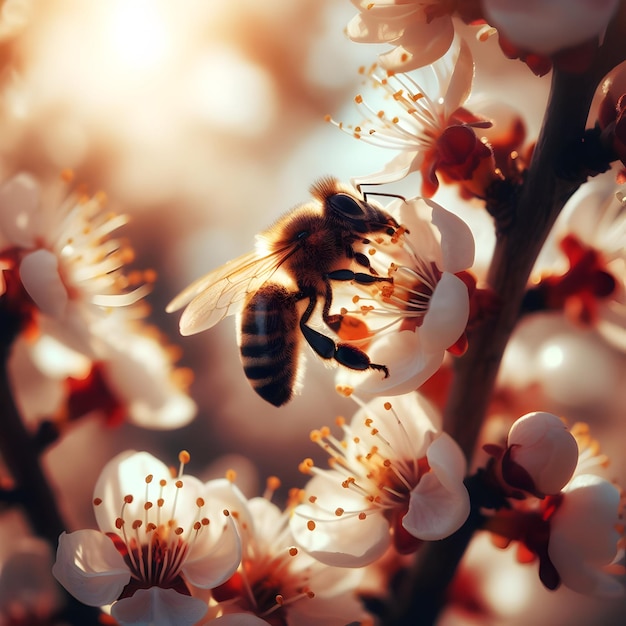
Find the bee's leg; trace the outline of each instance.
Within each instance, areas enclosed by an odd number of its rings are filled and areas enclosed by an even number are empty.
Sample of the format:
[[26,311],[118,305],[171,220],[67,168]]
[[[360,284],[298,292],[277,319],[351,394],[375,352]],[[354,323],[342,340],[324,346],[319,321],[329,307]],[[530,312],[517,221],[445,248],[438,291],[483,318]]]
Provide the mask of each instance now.
[[[376,282],[393,282],[393,279],[389,277],[384,277],[358,272],[346,269],[342,269],[331,272],[326,275],[328,280],[349,281],[353,281],[360,284],[372,284]],[[328,281],[327,284],[327,292],[323,314],[323,318],[325,322],[333,331],[337,332],[341,325],[343,316],[339,314],[330,315],[329,311],[332,298],[332,290]]]
[[357,272],[347,269],[342,269],[330,272],[326,275],[327,279],[341,281],[353,281],[359,284],[363,284],[365,285],[377,282],[393,282],[392,277],[384,277],[361,272]]
[[[325,359],[333,359],[342,365],[355,370],[364,370],[371,369],[383,371],[386,379],[390,374],[386,366],[372,363],[365,352],[354,346],[344,343],[337,344],[334,340],[307,325],[317,302],[317,295],[311,295],[307,306],[300,320],[300,329],[306,341],[319,356]],[[330,306],[329,302],[324,302],[325,317],[329,317],[327,310]]]

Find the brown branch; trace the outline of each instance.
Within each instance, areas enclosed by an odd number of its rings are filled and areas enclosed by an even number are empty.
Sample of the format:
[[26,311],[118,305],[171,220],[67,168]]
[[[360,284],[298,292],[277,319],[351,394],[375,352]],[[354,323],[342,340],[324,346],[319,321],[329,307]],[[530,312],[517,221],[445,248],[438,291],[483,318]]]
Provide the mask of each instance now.
[[[599,83],[610,70],[626,58],[626,1],[622,1],[618,13],[607,31],[604,44],[590,69],[583,74],[574,75],[555,70],[552,77],[551,93],[542,128],[527,175],[518,194],[513,196],[513,227],[498,230],[496,246],[487,281],[503,304],[495,319],[476,329],[470,337],[468,352],[456,362],[454,378],[444,415],[444,429],[456,439],[469,461],[472,456],[487,410],[504,350],[515,327],[531,270],[549,232],[565,203],[586,179],[587,174],[583,164],[585,127],[592,98]],[[424,544],[409,578],[409,584],[395,593],[383,622],[389,626],[425,626],[434,624],[445,602],[445,592],[474,533],[480,526],[482,519],[474,503],[468,520],[458,532],[443,541]]]

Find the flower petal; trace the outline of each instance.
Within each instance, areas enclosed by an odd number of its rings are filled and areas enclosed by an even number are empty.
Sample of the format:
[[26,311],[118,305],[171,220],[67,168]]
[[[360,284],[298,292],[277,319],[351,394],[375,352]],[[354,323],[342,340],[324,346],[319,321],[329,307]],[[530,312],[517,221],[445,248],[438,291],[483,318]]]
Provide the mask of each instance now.
[[[168,478],[171,486],[176,491],[168,467],[149,453],[130,450],[119,454],[109,461],[102,470],[94,488],[94,499],[101,499],[101,504],[93,508],[99,528],[104,532],[119,533],[115,523],[119,515],[125,496],[130,495],[134,496],[132,503],[125,504],[128,516],[137,519],[143,519],[146,487],[146,476],[153,475],[156,479],[156,485],[161,478]],[[166,498],[170,503],[173,499],[173,493],[171,498]],[[171,491],[169,484],[166,490]]]
[[60,318],[65,312],[69,298],[67,290],[59,274],[57,257],[51,251],[40,249],[25,255],[20,265],[20,277],[24,287],[40,310],[45,314],[55,318]]
[[616,555],[619,536],[615,528],[618,518],[618,510],[620,498],[617,488],[606,480],[594,475],[576,475],[563,492],[564,496],[560,506],[552,517],[548,553],[561,578],[563,584],[577,592],[607,596],[623,595],[623,587],[618,581],[602,571],[601,567],[610,563]]
[[131,625],[136,626],[192,626],[206,614],[208,607],[205,602],[196,598],[181,594],[172,589],[164,589],[157,587],[152,587],[148,589],[139,589],[131,597],[120,600],[113,605],[111,611],[113,618],[123,626]]
[[409,508],[402,522],[403,527],[415,537],[425,540],[438,540],[449,536],[460,528],[466,520],[470,511],[470,502],[468,493],[463,483],[465,468],[465,460],[458,446],[451,437],[444,433],[433,442],[429,448],[427,458],[432,470],[421,479],[410,495]]
[[423,350],[427,352],[443,351],[455,343],[465,330],[469,316],[469,299],[467,287],[463,281],[453,274],[444,272],[432,296],[428,311],[424,318],[420,333]]
[[460,218],[431,200],[425,199],[426,204],[432,207],[432,223],[441,232],[442,269],[453,274],[471,267],[474,263],[475,251],[475,244],[472,232],[468,225]]
[[82,603],[92,606],[102,606],[115,601],[130,580],[130,571],[109,537],[95,530],[80,530],[70,533],[62,533],[59,538],[56,561],[52,569],[53,575],[68,591]]
[[[193,546],[193,550],[182,569],[184,575],[189,582],[197,587],[205,589],[213,588],[223,583],[235,572],[241,560],[241,542],[233,518],[229,515],[222,515],[223,521],[213,518],[210,525],[198,537]],[[222,523],[221,527],[215,532],[215,525]]]
[[8,244],[28,249],[34,246],[36,236],[40,225],[36,214],[39,208],[39,200],[40,190],[38,182],[31,175],[20,173],[0,186],[0,241],[5,238]]
[[358,372],[343,368],[339,369],[336,378],[337,386],[350,388],[366,398],[375,395],[400,395],[415,390],[438,370],[443,360],[445,347],[437,352],[425,352],[421,345],[421,333],[407,330],[385,335],[374,342],[368,352],[371,362],[387,364],[390,376],[383,378],[379,372],[370,370],[363,372]]
[[[328,512],[316,506],[305,504],[297,506],[289,523],[296,542],[315,559],[328,565],[342,567],[360,567],[371,563],[383,555],[390,543],[389,524],[379,512],[370,513],[361,519],[355,514],[350,513],[339,517],[333,512]],[[314,529],[310,529],[310,521],[314,521]]]
[[511,42],[524,49],[537,54],[550,55],[560,50],[572,47],[601,36],[619,4],[618,0],[602,0],[590,2],[586,0],[527,0],[523,4],[516,0],[483,0],[483,9],[487,20],[507,37]]

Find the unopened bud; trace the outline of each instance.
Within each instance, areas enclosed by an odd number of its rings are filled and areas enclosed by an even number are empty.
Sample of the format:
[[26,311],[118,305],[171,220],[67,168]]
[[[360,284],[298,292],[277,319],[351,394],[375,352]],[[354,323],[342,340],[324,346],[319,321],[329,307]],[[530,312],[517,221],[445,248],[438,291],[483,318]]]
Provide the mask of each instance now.
[[502,477],[511,486],[540,496],[558,494],[572,476],[578,461],[578,447],[575,439],[561,420],[555,415],[545,412],[534,412],[520,417],[510,429],[507,440],[507,449],[502,459]]

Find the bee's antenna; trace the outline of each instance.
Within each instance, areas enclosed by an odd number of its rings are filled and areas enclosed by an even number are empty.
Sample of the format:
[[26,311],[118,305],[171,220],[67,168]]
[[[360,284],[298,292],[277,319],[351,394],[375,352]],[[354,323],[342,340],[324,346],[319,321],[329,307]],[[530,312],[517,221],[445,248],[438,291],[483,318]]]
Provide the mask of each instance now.
[[[406,198],[400,194],[384,192],[372,191],[366,191],[362,190],[362,186],[360,183],[355,185],[355,187],[359,193],[361,193],[365,202],[367,202],[367,196],[372,195],[384,197],[396,198],[400,199],[406,203]],[[364,183],[364,185],[369,185],[374,186],[378,183]]]
[[364,190],[362,193],[360,188],[357,189],[361,192],[363,196],[364,201],[367,202],[367,196],[370,195],[393,198],[401,199],[402,201],[406,202],[406,198],[402,195],[395,193],[378,192],[376,191],[365,192]]

